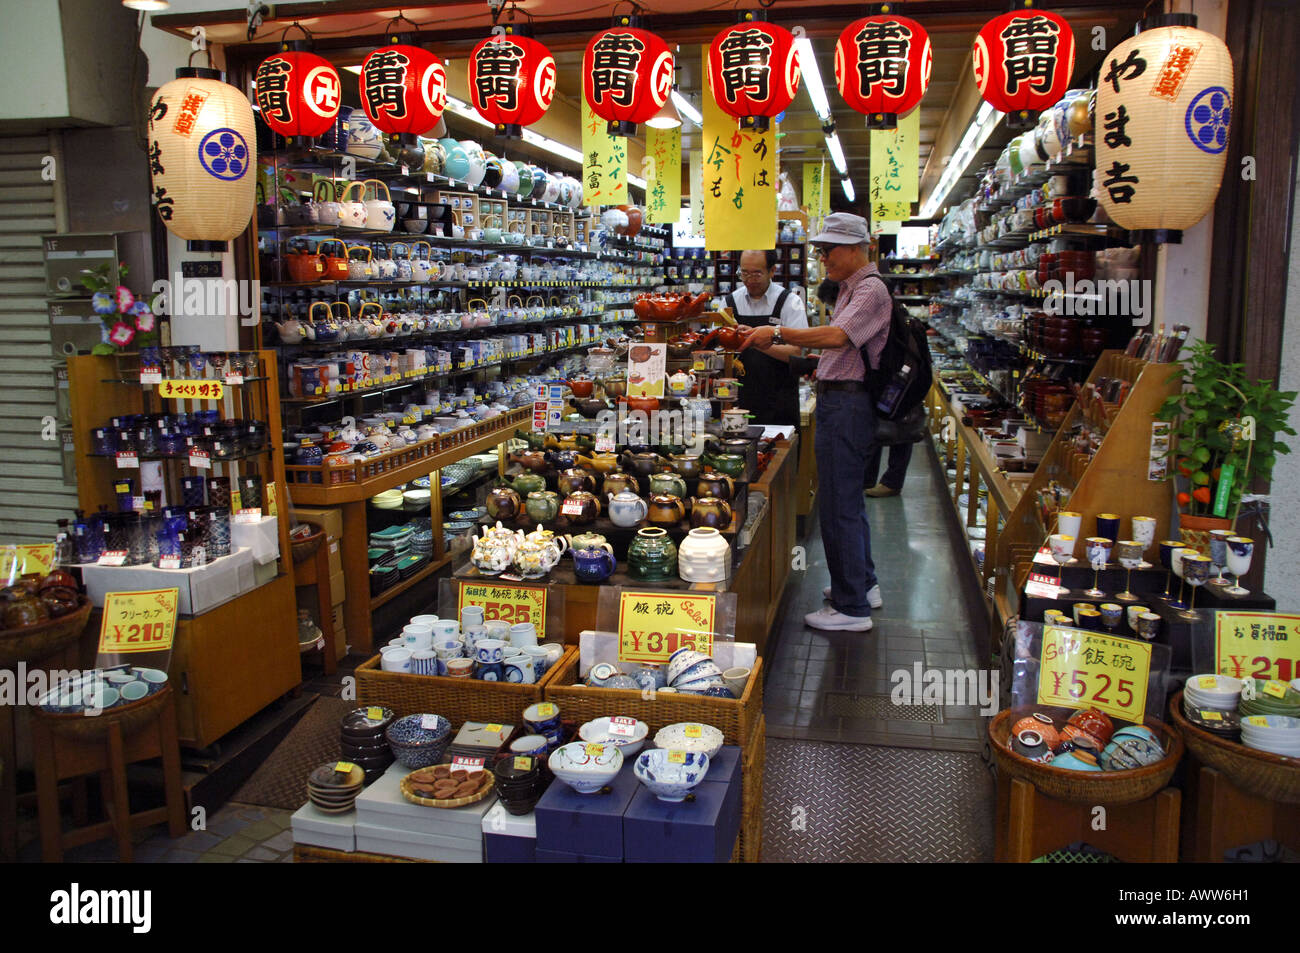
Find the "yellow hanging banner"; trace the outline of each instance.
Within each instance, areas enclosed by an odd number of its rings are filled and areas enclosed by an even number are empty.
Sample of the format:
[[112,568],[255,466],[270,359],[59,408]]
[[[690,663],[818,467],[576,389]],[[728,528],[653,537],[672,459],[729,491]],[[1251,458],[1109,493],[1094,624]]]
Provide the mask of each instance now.
[[[775,247],[777,202],[776,125],[772,124],[764,134],[740,129],[737,119],[724,113],[710,94],[702,97],[704,118],[701,149],[703,156],[703,190],[706,249],[711,250],[771,249]],[[708,51],[702,50],[703,75],[708,75]]]
[[10,580],[28,574],[47,574],[54,568],[55,556],[53,543],[47,544],[16,544],[0,545],[0,585],[7,585]]
[[913,109],[911,113],[899,119],[895,130],[874,130],[870,131],[870,169],[869,200],[873,219],[879,221],[902,221],[910,217],[912,203],[918,200],[919,126],[919,109]]
[[703,157],[699,149],[695,148],[690,151],[689,156],[690,182],[690,233],[697,236],[703,236],[704,232],[703,175]]
[[646,204],[647,222],[654,224],[670,224],[678,221],[680,217],[681,195],[681,128],[663,129],[649,127],[647,131],[646,152],[643,163],[645,170],[644,177],[647,181]]
[[821,219],[829,213],[829,191],[826,187],[826,166],[823,160],[806,162],[803,167],[803,202],[810,217]]
[[595,114],[584,97],[582,135],[584,204],[591,207],[626,204],[628,200],[627,177],[627,138],[609,135],[606,121]]

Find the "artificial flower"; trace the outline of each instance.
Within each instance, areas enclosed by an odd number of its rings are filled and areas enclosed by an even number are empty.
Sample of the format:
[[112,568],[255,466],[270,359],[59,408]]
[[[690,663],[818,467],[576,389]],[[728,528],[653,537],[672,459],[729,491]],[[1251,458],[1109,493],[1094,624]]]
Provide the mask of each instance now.
[[109,337],[110,342],[121,348],[125,347],[130,344],[134,337],[136,332],[134,328],[124,323],[119,322],[114,324],[110,332]]
[[130,307],[130,314],[135,317],[137,329],[143,333],[149,333],[155,330],[156,318],[145,301],[138,300]]
[[124,286],[118,286],[115,291],[117,310],[124,314],[128,313],[135,300],[133,293]]
[[113,295],[105,291],[98,291],[93,294],[92,299],[92,307],[96,314],[103,315],[107,315],[117,313],[118,309]]

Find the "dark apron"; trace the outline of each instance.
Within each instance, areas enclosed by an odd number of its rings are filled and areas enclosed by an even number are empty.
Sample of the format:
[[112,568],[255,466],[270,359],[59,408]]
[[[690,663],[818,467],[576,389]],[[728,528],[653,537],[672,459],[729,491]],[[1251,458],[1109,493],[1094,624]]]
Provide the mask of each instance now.
[[[753,414],[755,424],[800,425],[798,378],[791,373],[789,364],[751,348],[740,353],[740,360],[745,370],[738,405]],[[737,308],[734,294],[727,295],[727,303],[740,322],[758,327],[764,319],[771,324],[780,324],[780,315],[791,290],[783,289],[775,303],[773,313],[768,315],[742,315]]]

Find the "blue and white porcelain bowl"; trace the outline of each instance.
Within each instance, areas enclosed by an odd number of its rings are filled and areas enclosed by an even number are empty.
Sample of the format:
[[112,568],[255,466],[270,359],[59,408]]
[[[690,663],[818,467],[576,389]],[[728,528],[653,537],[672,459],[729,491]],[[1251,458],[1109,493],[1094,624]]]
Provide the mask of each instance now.
[[[415,769],[440,763],[451,736],[451,724],[444,716],[436,715],[412,714],[397,720],[388,727],[386,737],[397,761],[407,767]],[[433,728],[426,728],[421,724],[426,717],[437,719]]]
[[606,716],[590,720],[579,728],[579,738],[585,742],[613,745],[617,747],[623,752],[625,759],[630,758],[640,751],[646,742],[649,732],[649,724],[634,719],[634,725],[630,726],[631,734],[616,733],[611,729],[612,717]]
[[654,741],[656,748],[662,749],[692,751],[706,754],[712,759],[724,744],[724,733],[715,727],[699,723],[677,723],[660,729],[655,736]]
[[663,749],[651,749],[640,753],[637,757],[634,766],[635,777],[660,800],[668,802],[681,802],[706,776],[710,761],[709,756],[701,752]]
[[681,687],[685,684],[706,678],[715,677],[721,677],[722,671],[711,658],[706,658],[690,666],[669,682],[675,687]]
[[692,649],[679,649],[671,655],[668,664],[667,679],[668,685],[673,685],[689,668],[698,663],[711,660],[707,655]]
[[[559,706],[552,703],[537,703],[530,706],[523,711],[523,720],[530,729],[539,734],[544,734],[548,731],[560,727],[561,718]],[[551,714],[544,716],[541,712],[541,704],[550,704]]]
[[620,749],[613,745],[600,745],[590,746],[585,742],[573,742],[555,749],[549,756],[548,765],[555,777],[572,787],[576,792],[586,794],[598,792],[615,778],[623,764],[624,757]]
[[725,682],[720,676],[706,676],[686,681],[678,681],[672,686],[682,692],[690,692],[701,693],[713,688],[725,687]]

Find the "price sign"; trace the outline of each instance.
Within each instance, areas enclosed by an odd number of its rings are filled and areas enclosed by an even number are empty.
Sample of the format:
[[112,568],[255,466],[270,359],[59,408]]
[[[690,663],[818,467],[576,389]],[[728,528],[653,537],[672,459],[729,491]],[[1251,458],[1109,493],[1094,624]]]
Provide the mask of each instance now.
[[1212,710],[1199,710],[1199,713],[1202,718],[1207,721],[1223,721],[1221,712]]
[[226,372],[223,379],[226,385],[236,386],[244,384],[244,378],[242,373]]
[[336,764],[334,770],[338,773],[348,775],[354,770],[355,765],[349,762],[341,761]]
[[193,449],[189,451],[189,465],[195,468],[206,469],[211,469],[210,454],[206,451]]
[[606,434],[602,434],[595,437],[595,452],[601,453],[612,452],[616,449],[616,444],[613,438]]
[[97,564],[102,566],[119,567],[125,565],[126,560],[128,555],[128,551],[122,550],[104,551],[97,560]]
[[668,762],[674,764],[686,764],[687,760],[687,752],[675,750],[668,753]]
[[5,581],[25,574],[48,574],[54,566],[54,544],[0,545],[0,576]]
[[1284,683],[1274,680],[1270,680],[1263,686],[1263,693],[1278,699],[1284,698],[1288,686]]
[[1030,572],[1025,588],[1025,595],[1055,600],[1059,599],[1061,594],[1064,590],[1056,584],[1055,578],[1042,573]]
[[461,582],[458,598],[458,610],[462,611],[467,606],[482,606],[485,621],[500,620],[511,624],[532,623],[536,629],[539,642],[545,639],[547,592],[546,587],[515,586],[505,586],[486,583]]
[[159,395],[163,397],[178,400],[199,400],[218,401],[224,398],[224,385],[221,381],[209,380],[183,380],[167,379],[159,381]]
[[494,733],[499,734],[504,726],[498,723],[492,723],[484,726],[484,730],[490,733]]
[[436,730],[439,725],[439,719],[437,715],[431,714],[424,714],[421,718],[421,728],[425,730]]
[[623,737],[633,737],[635,733],[636,720],[634,719],[622,716],[612,717],[609,724],[608,733],[611,735]]
[[172,647],[178,608],[178,588],[135,592],[110,592],[105,595],[99,645],[99,653],[127,653],[166,650]]
[[160,366],[149,365],[141,366],[139,377],[139,381],[141,385],[154,385],[161,384],[163,379]]
[[247,524],[256,523],[260,521],[262,517],[262,512],[260,508],[240,508],[234,515],[233,522],[241,524]]
[[556,709],[554,703],[540,703],[537,707],[537,718],[544,720],[553,717],[556,713]]
[[702,726],[695,724],[685,726],[684,733],[685,737],[698,739],[703,736]]
[[587,743],[584,748],[584,752],[587,757],[600,757],[604,752],[604,745],[597,743]]
[[710,595],[636,591],[620,592],[618,632],[620,661],[666,663],[671,655],[680,648],[691,648],[711,656],[715,630],[716,598]]
[[181,568],[181,557],[177,556],[159,556],[159,568],[166,570],[177,570]]
[[1275,679],[1285,683],[1300,676],[1300,615],[1275,613],[1231,612],[1217,612],[1216,617],[1216,672],[1238,678]]
[[1092,706],[1123,720],[1141,723],[1144,717],[1151,658],[1151,645],[1091,631],[1047,625],[1044,630],[1037,700],[1040,704],[1080,709]]
[[452,770],[462,769],[472,774],[482,771],[486,760],[479,758],[472,758],[461,756],[454,756],[451,765]]
[[116,452],[116,465],[118,469],[139,469],[140,467],[138,456],[135,452]]

